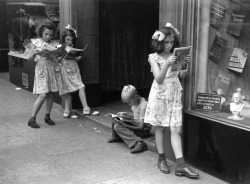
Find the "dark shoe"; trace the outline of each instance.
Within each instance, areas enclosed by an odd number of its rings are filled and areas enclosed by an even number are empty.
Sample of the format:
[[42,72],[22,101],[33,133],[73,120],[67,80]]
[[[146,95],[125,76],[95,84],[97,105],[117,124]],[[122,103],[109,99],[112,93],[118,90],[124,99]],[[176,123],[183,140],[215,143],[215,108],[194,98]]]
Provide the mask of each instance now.
[[175,171],[175,175],[178,176],[185,176],[191,178],[199,178],[199,174],[195,173],[187,166],[184,168],[182,168],[176,167]]
[[146,142],[145,144],[143,141],[139,141],[133,148],[131,148],[130,152],[133,153],[137,153],[142,152],[148,149],[147,148]]
[[56,123],[49,118],[45,118],[44,121],[45,119],[45,123],[47,123],[49,125],[56,125],[54,124]]
[[30,126],[32,128],[40,128],[40,127],[37,122],[33,119],[30,119],[28,122],[28,126]]
[[108,138],[107,143],[121,142],[122,140],[122,139],[117,137],[113,137],[109,139]]
[[167,161],[165,160],[158,160],[158,161],[157,165],[161,172],[163,172],[165,174],[169,174],[170,172],[169,167],[167,165]]

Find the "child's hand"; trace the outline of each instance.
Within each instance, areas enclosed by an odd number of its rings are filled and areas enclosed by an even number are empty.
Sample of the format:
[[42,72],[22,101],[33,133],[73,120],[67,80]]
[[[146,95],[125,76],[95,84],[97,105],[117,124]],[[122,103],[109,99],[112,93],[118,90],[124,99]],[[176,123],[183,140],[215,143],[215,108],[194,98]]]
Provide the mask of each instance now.
[[192,58],[191,54],[187,55],[184,59],[185,61],[190,62],[191,62]]
[[175,63],[177,59],[177,56],[171,55],[167,60],[166,65],[171,65]]
[[81,60],[82,56],[79,56],[77,57],[76,58],[77,61]]

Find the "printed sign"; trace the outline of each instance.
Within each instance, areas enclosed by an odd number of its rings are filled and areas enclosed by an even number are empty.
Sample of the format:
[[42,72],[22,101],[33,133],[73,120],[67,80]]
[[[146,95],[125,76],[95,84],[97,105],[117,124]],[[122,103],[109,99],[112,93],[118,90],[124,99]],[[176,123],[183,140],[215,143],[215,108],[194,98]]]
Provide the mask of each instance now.
[[217,95],[210,94],[204,93],[198,93],[197,95],[196,104],[196,108],[197,110],[212,111],[220,111],[220,108],[221,96]]
[[29,86],[28,78],[28,74],[22,73],[22,83],[25,87],[26,88],[30,87]]

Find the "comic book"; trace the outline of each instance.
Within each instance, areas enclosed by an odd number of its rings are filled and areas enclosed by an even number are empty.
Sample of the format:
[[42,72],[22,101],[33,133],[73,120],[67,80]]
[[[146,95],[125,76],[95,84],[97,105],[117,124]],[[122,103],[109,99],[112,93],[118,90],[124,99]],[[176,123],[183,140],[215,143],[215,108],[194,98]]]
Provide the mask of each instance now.
[[133,118],[129,116],[123,115],[125,114],[119,115],[121,114],[115,114],[109,113],[105,115],[105,116],[113,118],[117,118],[116,119],[121,121],[128,122],[135,125],[136,124],[134,118]]
[[176,48],[174,50],[173,55],[178,57],[176,62],[174,63],[172,67],[172,71],[186,71],[187,69],[187,61],[185,61],[185,57],[191,53],[191,48],[193,47],[189,46],[188,47],[184,47]]
[[237,37],[240,36],[242,28],[244,23],[245,17],[245,9],[242,8],[238,10],[237,9],[233,9],[231,14],[227,29],[227,33],[231,34],[232,35]]
[[229,69],[236,72],[242,73],[248,56],[248,53],[242,49],[238,48],[234,48],[234,49],[229,62],[228,65],[228,69]]
[[211,2],[210,13],[210,25],[216,28],[218,28],[220,26],[225,14],[225,7],[224,7],[217,3],[213,2],[212,4]]
[[231,78],[229,74],[221,70],[220,69],[215,80],[214,84],[212,88],[212,92],[213,90],[216,94],[217,92],[218,89],[222,89],[224,95],[226,95],[231,82]]
[[227,44],[227,40],[226,40],[220,36],[218,35],[216,35],[210,50],[209,53],[209,59],[216,63],[220,62],[223,52],[224,54],[225,47]]

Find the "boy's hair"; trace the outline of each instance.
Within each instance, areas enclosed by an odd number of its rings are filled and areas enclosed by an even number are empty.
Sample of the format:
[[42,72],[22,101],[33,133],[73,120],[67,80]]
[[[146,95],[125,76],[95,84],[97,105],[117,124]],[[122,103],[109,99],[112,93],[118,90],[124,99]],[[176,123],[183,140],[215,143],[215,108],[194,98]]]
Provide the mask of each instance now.
[[[163,33],[165,35],[165,39],[167,36],[174,35],[174,39],[175,38],[173,46],[171,50],[170,49],[171,54],[173,52],[174,48],[180,47],[180,45],[179,36],[177,35],[175,30],[169,27],[164,27],[166,26],[162,27],[159,31]],[[153,51],[158,53],[159,54],[163,52],[164,50],[164,39],[161,41],[156,40],[158,39],[152,39],[151,43],[151,47]]]
[[124,86],[121,94],[121,98],[124,103],[126,103],[129,99],[134,98],[137,94],[138,96],[138,92],[136,88],[132,85],[126,85],[128,86]]
[[53,32],[53,36],[55,32],[55,28],[53,24],[49,22],[45,22],[45,23],[39,26],[37,32],[38,36],[41,38],[43,33],[45,29],[51,30]]
[[61,38],[61,43],[64,44],[65,42],[65,37],[67,36],[71,36],[73,39],[73,45],[75,48],[76,42],[76,36],[74,31],[70,29],[66,29],[61,33],[61,37],[60,40]]

